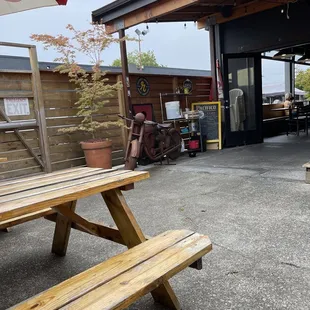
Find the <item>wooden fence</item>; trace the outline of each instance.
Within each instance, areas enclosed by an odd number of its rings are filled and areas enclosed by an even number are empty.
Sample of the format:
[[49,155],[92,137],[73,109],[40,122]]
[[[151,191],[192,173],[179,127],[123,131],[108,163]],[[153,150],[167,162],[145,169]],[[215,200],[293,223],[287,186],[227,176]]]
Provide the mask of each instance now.
[[[78,141],[90,138],[87,133],[63,133],[58,129],[77,125],[81,119],[76,116],[77,108],[73,105],[76,100],[76,94],[73,87],[66,76],[46,70],[41,72],[41,81],[42,85],[48,142],[52,171],[78,166],[85,165],[84,156]],[[0,157],[6,157],[8,161],[0,164],[0,179],[12,178],[42,172],[42,168],[35,157],[42,157],[39,141],[38,129],[21,129],[20,132],[27,143],[32,148],[32,154],[25,146],[13,130],[0,130]],[[168,92],[174,92],[176,86],[188,78],[193,82],[193,95],[210,95],[211,83],[211,78],[193,77],[157,76],[145,76],[150,86],[150,93],[143,97],[137,92],[136,83],[140,75],[130,75],[131,84],[132,104],[152,103],[157,121],[161,121],[161,114],[159,100],[159,93]],[[24,72],[0,72],[0,107],[4,109],[3,98],[10,94],[19,97],[28,97],[30,110],[30,115],[14,116],[10,120],[15,121],[35,120],[35,112],[33,99],[30,94],[32,87],[31,74],[28,70]],[[101,137],[108,138],[113,141],[113,164],[115,165],[123,163],[124,151],[124,137],[122,128],[116,127],[111,127],[99,133]],[[122,93],[116,94],[98,113],[95,118],[99,121],[116,120],[118,115],[123,109],[123,102]],[[109,74],[109,81],[113,83],[120,78],[119,74]],[[0,116],[0,125],[7,121]],[[205,97],[201,101],[209,99]]]

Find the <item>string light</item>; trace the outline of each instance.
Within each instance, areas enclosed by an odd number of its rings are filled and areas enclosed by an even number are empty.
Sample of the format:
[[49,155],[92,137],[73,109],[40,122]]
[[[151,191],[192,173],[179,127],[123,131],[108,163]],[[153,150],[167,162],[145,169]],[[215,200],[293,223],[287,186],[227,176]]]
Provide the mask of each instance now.
[[186,22],[185,24],[184,22],[184,28],[186,31],[187,26]]

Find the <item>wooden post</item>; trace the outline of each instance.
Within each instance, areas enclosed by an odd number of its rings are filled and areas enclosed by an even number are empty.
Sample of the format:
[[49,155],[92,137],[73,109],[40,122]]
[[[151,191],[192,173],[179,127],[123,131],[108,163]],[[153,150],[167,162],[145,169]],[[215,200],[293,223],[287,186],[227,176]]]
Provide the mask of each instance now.
[[[127,112],[126,111],[125,98],[124,100],[125,95],[124,92],[124,88],[118,90],[118,94],[119,110],[121,115],[126,115]],[[128,136],[128,131],[126,127],[122,127],[121,129],[122,133],[122,139],[124,148],[126,151],[127,146]],[[122,81],[122,76],[117,76],[117,82]]]
[[[66,254],[67,249],[71,230],[71,227],[72,221],[67,218],[61,214],[59,213],[58,212],[57,217],[56,224],[54,234],[52,249],[52,253],[54,253],[60,256],[65,256]],[[68,208],[72,211],[74,212],[76,207],[76,201],[71,201],[73,202],[66,203],[64,206]]]
[[[128,62],[127,55],[126,40],[122,40],[120,43],[121,60],[122,68],[122,75],[123,87],[126,111],[124,115],[130,118],[131,118],[131,110],[132,112],[131,100],[130,81],[129,77]],[[119,30],[119,38],[122,39],[125,37],[125,31],[126,30],[123,29]]]
[[210,46],[210,58],[211,66],[212,86],[212,96],[213,100],[217,101],[218,100],[217,85],[216,63],[215,43],[215,37],[214,30],[214,26],[209,26],[209,30]]
[[36,46],[29,47],[30,62],[32,71],[32,85],[34,96],[34,103],[37,120],[39,127],[40,146],[42,153],[42,160],[44,164],[44,170],[49,173],[52,172],[51,160],[50,155],[49,144],[45,114],[44,105],[44,101],[41,82],[40,73],[38,65],[38,60],[37,55],[36,48]]

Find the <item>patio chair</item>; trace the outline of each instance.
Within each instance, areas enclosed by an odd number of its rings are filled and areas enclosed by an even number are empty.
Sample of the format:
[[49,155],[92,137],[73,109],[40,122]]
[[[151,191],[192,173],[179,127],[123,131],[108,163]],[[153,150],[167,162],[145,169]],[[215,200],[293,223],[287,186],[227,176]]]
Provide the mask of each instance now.
[[310,114],[310,107],[309,105],[307,106],[303,106],[297,107],[297,111],[295,116],[292,111],[291,109],[289,112],[289,117],[287,120],[287,134],[296,132],[296,135],[299,136],[299,132],[302,128],[306,133],[308,136],[308,123],[309,119],[308,115]]

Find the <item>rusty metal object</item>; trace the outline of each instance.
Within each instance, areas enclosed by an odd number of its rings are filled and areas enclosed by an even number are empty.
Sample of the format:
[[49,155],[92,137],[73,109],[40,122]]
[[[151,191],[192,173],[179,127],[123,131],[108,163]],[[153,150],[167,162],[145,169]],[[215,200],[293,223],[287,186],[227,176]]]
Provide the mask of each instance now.
[[166,158],[169,165],[169,159],[175,160],[180,156],[182,139],[178,131],[167,124],[162,125],[155,122],[145,121],[145,115],[142,113],[138,113],[132,120],[120,115],[119,116],[128,122],[130,122],[127,147],[125,158],[125,169],[133,170],[136,168],[137,162],[144,154],[153,162],[159,161],[162,163],[163,159]]

